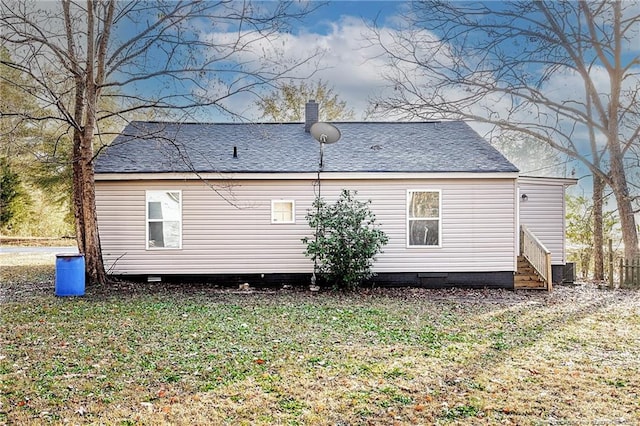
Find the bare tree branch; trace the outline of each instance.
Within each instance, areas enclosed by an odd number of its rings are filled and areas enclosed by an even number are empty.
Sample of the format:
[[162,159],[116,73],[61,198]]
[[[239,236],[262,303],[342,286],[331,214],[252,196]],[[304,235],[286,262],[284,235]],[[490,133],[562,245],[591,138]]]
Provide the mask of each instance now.
[[317,59],[320,52],[311,52],[303,61],[289,63],[281,59],[278,45],[273,40],[285,32],[293,22],[319,7],[320,3],[279,2],[162,0],[148,1],[84,0],[63,0],[59,3],[22,0],[0,0],[0,47],[12,53],[7,59],[3,55],[0,65],[19,71],[29,80],[3,82],[12,84],[39,105],[41,111],[0,111],[2,117],[18,117],[22,121],[41,122],[70,132],[73,147],[68,161],[73,167],[74,212],[79,250],[85,254],[87,271],[90,281],[104,282],[106,278],[100,248],[96,217],[93,161],[102,147],[114,119],[129,120],[137,114],[190,114],[211,109],[233,113],[224,101],[234,96],[254,93],[260,85],[274,85],[279,79],[291,77],[301,65]]
[[494,3],[463,3],[440,1],[413,2],[403,18],[404,26],[396,31],[374,25],[372,44],[381,49],[387,62],[384,75],[393,91],[392,96],[373,98],[374,114],[389,117],[415,119],[466,119],[488,124],[503,131],[516,132],[543,142],[587,166],[595,178],[602,179],[612,190],[619,210],[627,257],[635,256],[638,251],[638,236],[631,202],[638,196],[637,187],[629,183],[626,169],[630,156],[638,157],[640,129],[639,108],[640,86],[637,82],[640,71],[640,55],[632,43],[637,39],[640,26],[638,2],[595,0],[576,2],[555,2],[549,1]]

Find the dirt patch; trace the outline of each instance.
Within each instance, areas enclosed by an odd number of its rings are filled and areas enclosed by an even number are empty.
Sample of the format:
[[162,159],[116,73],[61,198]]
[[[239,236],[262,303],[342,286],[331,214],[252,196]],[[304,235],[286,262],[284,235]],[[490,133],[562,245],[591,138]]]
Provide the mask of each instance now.
[[[543,304],[566,303],[572,300],[597,300],[602,298],[603,293],[613,293],[601,289],[598,285],[587,283],[569,286],[556,286],[553,292],[534,290],[472,289],[449,288],[445,289],[428,289],[409,287],[379,288],[364,288],[352,294],[346,294],[329,290],[311,293],[305,285],[282,288],[239,288],[234,284],[198,282],[153,282],[113,279],[106,285],[86,285],[86,296],[95,299],[119,298],[135,295],[165,295],[202,296],[220,294],[266,295],[280,293],[306,295],[311,298],[324,294],[331,294],[333,298],[342,294],[346,297],[357,295],[364,299],[371,297],[386,297],[408,301],[423,300],[478,304],[482,303],[509,306],[522,303]],[[23,301],[53,294],[55,289],[55,255],[43,254],[20,255],[21,259],[16,259],[16,255],[2,254],[0,258],[0,302]],[[624,290],[617,293],[624,294]]]
[[[355,293],[363,298],[372,297],[387,297],[409,301],[414,300],[447,301],[445,302],[501,304],[507,306],[524,303],[537,303],[546,304],[563,303],[573,300],[595,300],[612,291],[602,290],[597,284],[589,283],[567,286],[556,286],[553,292],[534,290],[474,289],[449,288],[445,289],[428,289],[409,287],[379,288],[364,288]],[[335,296],[342,294],[327,289],[317,293],[308,291],[308,286],[302,282],[297,286],[282,288],[238,288],[237,284],[220,282],[213,283],[201,282],[159,282],[131,281],[115,279],[104,285],[86,285],[86,297],[98,299],[125,297],[133,295],[169,295],[200,296],[210,294],[224,294],[265,295],[279,293],[301,294],[311,297],[329,293]],[[1,253],[0,258],[0,302],[19,301],[55,294],[55,255],[48,253]],[[618,290],[616,294],[627,294]]]

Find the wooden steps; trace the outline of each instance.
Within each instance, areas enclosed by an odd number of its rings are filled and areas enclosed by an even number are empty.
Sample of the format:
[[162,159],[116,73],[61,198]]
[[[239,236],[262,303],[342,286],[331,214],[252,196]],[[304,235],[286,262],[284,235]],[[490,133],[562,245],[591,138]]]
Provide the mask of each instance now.
[[519,256],[517,263],[517,271],[514,278],[514,285],[515,289],[534,289],[547,290],[547,286],[543,279],[523,256]]

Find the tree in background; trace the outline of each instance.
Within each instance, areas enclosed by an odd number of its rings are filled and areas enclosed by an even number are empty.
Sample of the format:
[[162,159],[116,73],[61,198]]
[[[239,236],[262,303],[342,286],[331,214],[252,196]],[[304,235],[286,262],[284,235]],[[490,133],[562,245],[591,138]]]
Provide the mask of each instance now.
[[562,159],[562,155],[547,144],[533,138],[527,137],[517,133],[511,132],[500,132],[497,136],[489,138],[492,145],[497,149],[511,162],[519,168],[522,175],[529,176],[556,176],[565,174],[567,161]]
[[[62,213],[69,210],[71,175],[65,172],[69,165],[68,150],[62,149],[62,142],[52,143],[57,137],[50,135],[47,129],[48,121],[45,116],[46,112],[39,106],[35,98],[25,95],[22,88],[33,87],[35,83],[25,73],[4,64],[13,60],[6,48],[0,48],[0,141],[0,160],[3,164],[5,183],[18,182],[18,194],[9,206],[3,206],[3,213],[6,217],[10,209],[15,211],[9,222],[3,221],[2,234],[38,236],[59,236],[72,234],[68,226],[73,219]],[[28,122],[20,118],[28,115],[36,119]],[[58,181],[65,181],[65,186],[51,184]],[[50,166],[53,162],[57,163],[55,167]],[[59,161],[66,163],[60,167]],[[2,190],[9,190],[8,186]]]
[[23,88],[33,87],[33,82],[21,71],[5,64],[13,61],[9,52],[5,47],[0,46],[0,137],[2,141],[0,148],[0,157],[4,158],[22,166],[21,160],[27,155],[32,153],[32,147],[37,144],[37,139],[40,127],[38,123],[27,123],[20,117],[27,115],[38,119],[43,118],[43,112],[39,107],[36,99],[30,96],[25,96]]
[[[1,195],[0,204],[0,227],[5,231],[24,215],[24,211],[29,203],[28,196],[24,191],[21,178],[15,170],[21,168],[20,159],[24,153],[24,149],[16,142],[21,138],[30,134],[28,129],[17,120],[12,120],[3,114],[0,117],[0,166],[2,172],[0,186]],[[26,82],[20,72],[5,66],[0,62],[0,112],[34,110],[34,104],[25,104],[25,98],[15,86],[6,82],[11,81],[17,82],[22,85]],[[0,47],[0,61],[10,60],[10,56],[7,49]]]
[[[96,219],[94,176],[94,158],[108,132],[104,123],[118,119],[125,120],[134,113],[148,111],[173,111],[176,117],[192,116],[197,110],[208,107],[225,111],[224,101],[231,96],[253,91],[262,84],[274,84],[301,64],[283,64],[274,52],[264,53],[262,43],[317,6],[308,3],[278,2],[124,1],[109,0],[80,2],[64,0],[59,3],[1,0],[0,5],[0,44],[14,56],[0,59],[1,64],[27,77],[28,81],[8,81],[25,97],[38,104],[40,112],[3,110],[2,114],[32,125],[46,120],[57,135],[67,135],[71,143],[69,162],[72,166],[73,204],[78,250],[84,254],[88,282],[106,283]],[[104,98],[110,98],[113,108],[102,108]]]
[[[570,259],[576,262],[583,279],[591,277],[597,281],[604,281],[603,265],[597,265],[596,249],[593,245],[594,221],[593,222],[594,208],[592,200],[582,196],[568,196],[566,198],[567,209],[566,222],[567,220],[566,233],[566,237],[569,244],[568,251],[568,255]],[[602,225],[604,232],[603,238],[610,239],[614,239],[614,230],[618,222],[614,211],[605,211],[603,217],[603,221]],[[596,270],[601,267],[601,271]],[[595,272],[591,274],[592,269]]]
[[23,188],[20,178],[17,173],[12,170],[6,158],[1,158],[0,163],[1,174],[0,177],[0,228],[11,228],[14,221],[22,215],[24,215],[30,200]]
[[371,268],[376,255],[381,252],[382,247],[388,242],[388,238],[383,231],[379,229],[374,215],[369,208],[370,201],[364,202],[356,200],[357,192],[343,190],[338,200],[333,204],[328,204],[324,199],[317,197],[312,208],[307,215],[307,221],[315,234],[313,239],[305,237],[302,241],[307,245],[305,255],[312,258],[314,262],[314,276],[317,269],[321,278],[335,289],[353,290],[360,286],[362,282],[373,275]]
[[346,102],[340,99],[338,95],[334,93],[334,89],[321,80],[314,84],[310,82],[289,80],[278,84],[276,90],[258,100],[256,104],[262,111],[262,118],[267,118],[275,122],[303,122],[305,118],[305,106],[308,100],[314,99],[319,105],[319,121],[345,121],[354,119],[354,113],[352,109],[348,108]]
[[[594,217],[598,224],[602,221],[602,211],[596,203],[603,198],[602,191],[607,185],[612,191],[618,208],[626,258],[634,258],[638,251],[638,236],[633,209],[640,199],[635,187],[628,182],[627,169],[630,161],[635,161],[640,140],[640,122],[638,114],[640,55],[634,46],[640,25],[638,2],[599,1],[547,2],[467,3],[436,1],[414,2],[404,18],[406,26],[396,33],[388,33],[376,27],[376,45],[382,47],[389,62],[384,76],[395,90],[391,97],[374,99],[379,114],[426,119],[454,118],[473,120],[544,142],[561,153],[583,163],[594,176]],[[594,244],[601,246],[603,229],[594,231]]]

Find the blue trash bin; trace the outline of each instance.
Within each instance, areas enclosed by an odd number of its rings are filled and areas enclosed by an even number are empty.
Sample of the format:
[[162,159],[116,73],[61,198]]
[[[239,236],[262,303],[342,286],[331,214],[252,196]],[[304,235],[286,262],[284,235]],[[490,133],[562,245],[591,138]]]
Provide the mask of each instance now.
[[83,254],[56,254],[55,296],[83,296],[85,293],[85,260]]

